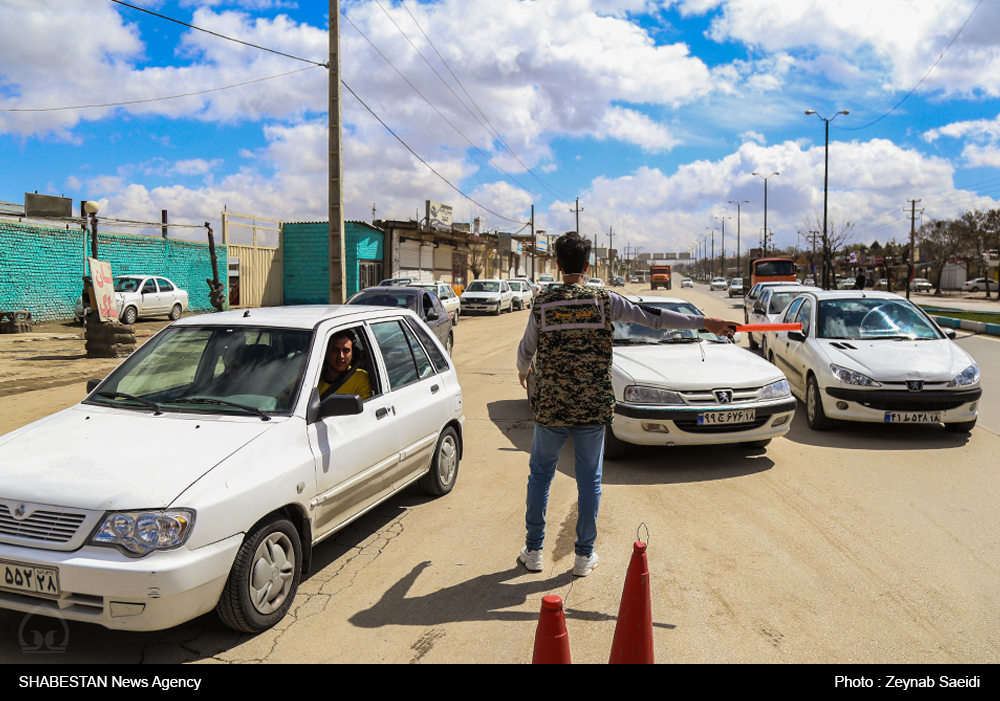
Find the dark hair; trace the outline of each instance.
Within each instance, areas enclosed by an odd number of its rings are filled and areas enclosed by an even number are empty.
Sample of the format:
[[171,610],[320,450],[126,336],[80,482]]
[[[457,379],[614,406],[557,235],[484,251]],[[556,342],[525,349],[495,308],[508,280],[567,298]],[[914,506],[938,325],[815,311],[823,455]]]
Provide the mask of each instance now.
[[356,339],[353,331],[346,329],[334,333],[331,339],[331,343],[332,343],[338,340],[345,339],[350,340],[352,344],[352,352],[355,345]]
[[577,232],[571,231],[564,234],[557,239],[554,246],[558,262],[564,274],[577,274],[582,273],[589,262],[591,247],[590,241],[581,238]]

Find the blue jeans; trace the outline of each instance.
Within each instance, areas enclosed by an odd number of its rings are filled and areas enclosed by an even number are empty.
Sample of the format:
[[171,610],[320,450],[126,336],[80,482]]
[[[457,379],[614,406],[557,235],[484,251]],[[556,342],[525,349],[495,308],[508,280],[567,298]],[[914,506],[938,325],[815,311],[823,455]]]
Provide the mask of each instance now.
[[527,493],[526,527],[527,531],[526,545],[529,550],[542,550],[545,533],[545,518],[550,486],[555,474],[560,454],[569,436],[573,437],[575,457],[575,471],[578,494],[578,515],[576,529],[575,551],[577,555],[588,556],[592,554],[597,535],[597,518],[600,504],[604,438],[605,431],[604,427],[579,426],[575,427],[543,427],[536,424],[534,428]]

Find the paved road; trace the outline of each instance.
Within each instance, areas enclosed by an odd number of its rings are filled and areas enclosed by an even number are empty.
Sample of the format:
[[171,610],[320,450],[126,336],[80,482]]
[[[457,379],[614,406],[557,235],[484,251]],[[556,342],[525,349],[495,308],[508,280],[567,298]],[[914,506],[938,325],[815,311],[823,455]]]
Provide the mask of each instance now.
[[[551,496],[545,573],[529,573],[514,562],[524,537],[523,508],[532,420],[514,369],[514,351],[528,313],[464,319],[456,330],[455,359],[465,391],[467,449],[454,493],[433,501],[410,491],[387,503],[318,548],[314,570],[302,585],[294,612],[274,630],[252,638],[227,631],[213,614],[167,632],[128,634],[71,622],[68,648],[62,655],[33,656],[22,652],[18,638],[23,615],[0,611],[0,662],[415,662],[430,663],[529,662],[541,598],[551,592],[565,597],[573,662],[606,663],[615,629],[624,576],[640,523],[648,530],[656,655],[659,662],[997,663],[1000,659],[995,606],[1000,597],[1000,549],[995,511],[1000,495],[995,459],[1000,447],[995,418],[988,417],[967,437],[935,428],[848,426],[824,434],[808,430],[801,406],[788,436],[759,451],[734,448],[635,449],[627,459],[607,463],[598,545],[602,566],[585,580],[571,577],[575,495],[570,454],[561,462]],[[80,383],[0,398],[0,415],[28,416],[78,399]],[[699,288],[670,293],[689,298],[710,313],[735,318],[736,302]],[[998,368],[993,341],[966,337],[959,341],[983,363]]]

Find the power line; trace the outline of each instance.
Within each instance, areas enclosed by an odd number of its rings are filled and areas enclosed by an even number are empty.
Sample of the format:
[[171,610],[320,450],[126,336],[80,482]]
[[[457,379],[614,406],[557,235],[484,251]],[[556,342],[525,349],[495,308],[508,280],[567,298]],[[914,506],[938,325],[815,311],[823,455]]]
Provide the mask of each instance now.
[[319,62],[278,51],[214,32],[152,11],[147,9],[135,6],[119,0],[112,0],[110,1],[126,7],[155,16],[162,19],[233,42],[285,57],[319,66],[323,66],[329,68],[329,62]]

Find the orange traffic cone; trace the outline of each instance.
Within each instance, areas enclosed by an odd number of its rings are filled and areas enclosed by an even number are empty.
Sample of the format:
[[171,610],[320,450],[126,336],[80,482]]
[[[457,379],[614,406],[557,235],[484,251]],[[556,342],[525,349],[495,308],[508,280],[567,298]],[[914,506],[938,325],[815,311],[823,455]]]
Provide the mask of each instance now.
[[650,664],[654,663],[650,582],[650,576],[646,552],[647,542],[635,541],[634,550],[627,572],[610,659],[610,664]]
[[548,595],[543,597],[539,621],[536,632],[532,664],[567,664],[571,663],[568,635],[565,623],[562,599],[556,595]]

